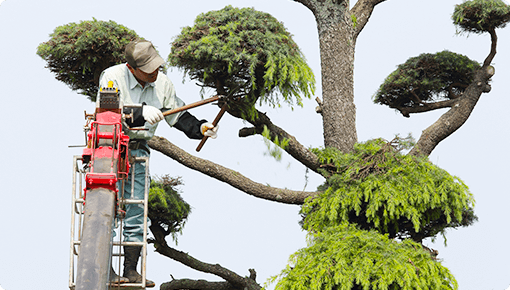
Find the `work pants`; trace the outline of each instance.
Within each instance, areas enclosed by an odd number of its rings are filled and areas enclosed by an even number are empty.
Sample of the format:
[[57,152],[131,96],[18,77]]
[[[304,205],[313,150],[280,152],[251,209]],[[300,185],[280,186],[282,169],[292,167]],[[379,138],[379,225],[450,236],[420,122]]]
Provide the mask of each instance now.
[[[122,233],[126,242],[143,242],[143,228],[144,206],[143,204],[126,204],[126,214],[124,220],[124,227]],[[128,178],[124,183],[124,199],[130,199],[143,200],[145,192],[145,170],[146,166],[145,162],[138,162],[131,165],[131,167]],[[129,154],[135,157],[150,157],[148,150],[140,149],[132,149]],[[134,190],[133,194],[131,193],[132,189],[132,173],[133,167],[135,171],[134,182]],[[118,182],[119,196],[122,196],[122,181]],[[148,219],[148,225],[150,225],[150,220]],[[147,186],[151,183],[149,178],[149,183]]]

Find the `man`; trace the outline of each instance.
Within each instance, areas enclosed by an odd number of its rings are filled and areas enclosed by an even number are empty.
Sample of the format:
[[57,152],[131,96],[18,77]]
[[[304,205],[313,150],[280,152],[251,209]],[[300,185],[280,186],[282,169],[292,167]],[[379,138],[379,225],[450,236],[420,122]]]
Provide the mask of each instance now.
[[[114,66],[103,71],[100,77],[100,87],[107,87],[109,81],[113,81],[114,87],[118,88],[120,97],[124,104],[143,104],[142,108],[136,112],[134,120],[128,120],[128,126],[144,126],[149,130],[130,130],[126,127],[124,131],[130,138],[129,148],[132,156],[141,157],[147,157],[151,155],[146,141],[153,137],[159,121],[164,119],[169,125],[183,131],[190,139],[201,139],[204,135],[215,139],[218,128],[204,120],[200,121],[188,112],[181,112],[164,117],[161,110],[165,111],[183,106],[184,102],[177,97],[173,84],[166,75],[159,73],[160,67],[165,63],[150,42],[143,40],[135,40],[126,46],[125,53],[127,63]],[[125,227],[123,232],[124,241],[135,242],[142,242],[143,236],[143,205],[126,205]],[[129,282],[141,283],[141,276],[136,270],[142,247],[138,246],[124,246],[124,265],[123,278],[118,276],[111,270],[110,281]],[[124,198],[143,199],[145,186],[145,165],[135,164],[134,193],[131,197],[131,173],[124,186]],[[154,282],[147,280],[146,287],[154,287]]]

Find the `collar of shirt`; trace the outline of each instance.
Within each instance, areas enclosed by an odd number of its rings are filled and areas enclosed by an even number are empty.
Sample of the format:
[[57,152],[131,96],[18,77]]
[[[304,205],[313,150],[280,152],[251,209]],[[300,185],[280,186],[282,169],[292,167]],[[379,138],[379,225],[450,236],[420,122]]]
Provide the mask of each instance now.
[[128,85],[130,90],[132,90],[137,86],[139,86],[142,90],[147,88],[149,86],[154,86],[154,83],[146,83],[145,87],[142,87],[142,86],[131,72],[126,65],[126,69],[128,70]]

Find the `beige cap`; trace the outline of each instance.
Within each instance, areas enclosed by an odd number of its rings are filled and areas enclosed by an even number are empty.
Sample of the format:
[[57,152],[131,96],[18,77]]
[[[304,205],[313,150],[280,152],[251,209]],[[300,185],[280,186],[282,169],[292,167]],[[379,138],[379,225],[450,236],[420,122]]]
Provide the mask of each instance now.
[[151,42],[144,40],[136,40],[129,43],[126,47],[125,52],[125,56],[129,65],[134,68],[138,68],[146,73],[152,73],[162,65],[164,61],[159,55],[154,47]]

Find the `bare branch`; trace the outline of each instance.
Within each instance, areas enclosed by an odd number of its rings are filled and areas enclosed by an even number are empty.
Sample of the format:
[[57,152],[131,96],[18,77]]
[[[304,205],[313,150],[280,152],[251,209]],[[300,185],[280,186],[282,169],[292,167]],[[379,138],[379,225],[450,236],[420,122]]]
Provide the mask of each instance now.
[[315,14],[315,5],[312,5],[312,2],[315,0],[294,0],[294,1],[302,4],[310,10]]
[[411,91],[412,100],[417,104],[421,104],[423,103],[421,99],[418,96],[415,91],[415,89],[414,87]]
[[387,0],[359,0],[351,10],[351,15],[354,15],[356,18],[356,24],[354,38],[356,40],[358,36],[368,22],[368,21],[371,16],[376,5],[386,1]]
[[464,92],[462,96],[452,101],[456,103],[433,124],[424,130],[417,143],[409,153],[412,155],[423,155],[428,156],[441,141],[445,139],[462,126],[469,117],[480,97],[482,93],[490,91],[490,87],[488,84],[489,79],[494,73],[493,67],[489,66],[484,66],[475,73],[475,77],[473,81]]
[[316,108],[316,113],[321,114],[322,114],[322,110],[323,104],[319,97],[315,97],[317,98],[315,99],[318,104],[318,106]]
[[491,88],[489,84],[490,79],[495,73],[494,68],[490,64],[496,55],[497,37],[495,30],[491,29],[489,32],[491,37],[491,49],[489,54],[486,58],[482,67],[475,74],[474,79],[461,96],[453,101],[457,101],[451,109],[440,117],[436,122],[423,131],[423,132],[414,148],[408,153],[412,155],[430,155],[434,148],[442,141],[462,126],[469,117],[480,97],[482,93],[486,93],[490,92]]
[[148,143],[151,148],[160,152],[187,167],[226,183],[252,196],[268,200],[289,204],[303,204],[307,197],[318,195],[318,192],[313,192],[297,191],[286,189],[275,188],[263,184],[257,183],[235,171],[224,167],[220,165],[204,159],[199,158],[190,154],[176,146],[163,137],[154,136]]
[[489,33],[491,37],[491,50],[484,62],[484,66],[489,66],[494,58],[496,54],[497,38],[497,36],[494,28],[490,30]]
[[[188,254],[169,247],[165,239],[166,234],[163,228],[159,225],[155,223],[150,226],[150,229],[154,236],[154,239],[148,242],[153,243],[157,252],[163,255],[179,262],[198,271],[215,275],[223,278],[226,282],[221,283],[204,281],[197,281],[185,279],[181,280],[177,280],[161,285],[161,289],[212,289],[216,290],[239,289],[259,290],[261,288],[254,279],[242,277],[234,272],[225,268],[218,264],[209,264],[201,261],[193,257]],[[250,270],[251,272],[255,270]]]
[[162,283],[159,290],[182,290],[187,289],[187,290],[191,289],[210,290],[234,290],[239,289],[234,287],[228,282],[214,282],[203,280],[181,279],[176,279],[166,283]]
[[406,117],[410,117],[411,112],[412,113],[420,113],[434,110],[438,109],[451,107],[455,105],[457,103],[457,99],[453,99],[455,100],[448,100],[431,103],[425,103],[421,102],[419,106],[415,107],[395,107],[395,109],[399,110],[405,118]]
[[456,99],[460,97],[460,95],[456,94],[453,90],[455,87],[460,88],[464,88],[464,89],[468,87],[469,86],[461,83],[455,82],[457,83],[452,83],[452,84],[448,86],[447,91],[448,89],[448,98],[451,99]]

